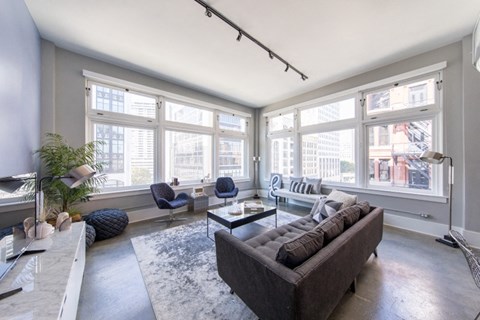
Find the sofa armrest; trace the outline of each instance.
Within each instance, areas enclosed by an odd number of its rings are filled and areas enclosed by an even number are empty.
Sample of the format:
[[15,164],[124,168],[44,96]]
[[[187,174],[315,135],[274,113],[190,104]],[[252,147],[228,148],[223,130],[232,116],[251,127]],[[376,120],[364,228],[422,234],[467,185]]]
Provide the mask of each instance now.
[[294,311],[296,284],[302,278],[299,274],[279,263],[263,255],[253,248],[230,234],[224,230],[215,232],[216,255],[218,271],[219,275],[230,287],[250,308],[260,319],[290,319],[294,318]]

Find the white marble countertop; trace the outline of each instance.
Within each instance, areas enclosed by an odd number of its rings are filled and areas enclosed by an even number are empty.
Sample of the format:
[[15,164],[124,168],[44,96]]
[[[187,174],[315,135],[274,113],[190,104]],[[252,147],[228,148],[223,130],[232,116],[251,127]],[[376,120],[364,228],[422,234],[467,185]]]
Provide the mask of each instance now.
[[79,240],[85,228],[85,222],[73,223],[70,230],[60,232],[56,230],[54,234],[44,239],[36,240],[30,245],[29,249],[43,249],[48,248],[45,252],[23,256],[18,260],[17,264],[0,283],[0,293],[20,287],[24,288],[21,292],[0,301],[0,319],[37,319],[55,319],[59,318],[70,274],[79,244]]

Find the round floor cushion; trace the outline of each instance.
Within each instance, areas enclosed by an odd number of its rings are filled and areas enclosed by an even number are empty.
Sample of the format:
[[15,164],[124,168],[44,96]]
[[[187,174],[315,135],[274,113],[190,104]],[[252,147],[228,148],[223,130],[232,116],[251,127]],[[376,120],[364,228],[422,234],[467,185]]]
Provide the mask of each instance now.
[[96,232],[94,227],[88,224],[86,224],[86,235],[85,233],[86,241],[86,246],[87,250],[94,242],[96,237]]
[[93,212],[84,217],[84,221],[88,224],[94,227],[96,234],[95,241],[111,238],[121,233],[125,229],[128,224],[129,220],[126,212],[120,209],[100,209]]

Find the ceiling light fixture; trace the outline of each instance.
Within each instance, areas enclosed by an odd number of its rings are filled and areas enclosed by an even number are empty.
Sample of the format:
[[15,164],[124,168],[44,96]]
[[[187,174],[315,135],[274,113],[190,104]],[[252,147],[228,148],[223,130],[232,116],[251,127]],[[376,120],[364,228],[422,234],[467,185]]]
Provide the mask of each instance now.
[[210,18],[211,16],[212,18],[212,13],[209,8],[208,6],[204,7],[206,8],[205,15]]
[[231,27],[239,32],[239,33],[236,39],[239,41],[241,40],[242,36],[244,36],[249,39],[258,46],[268,52],[270,59],[272,59],[275,57],[280,61],[286,65],[285,72],[291,69],[300,75],[302,80],[309,79],[304,73],[300,71],[285,60],[251,35],[244,31],[237,25],[227,18],[222,14],[213,8],[208,5],[208,4],[201,0],[194,0],[199,4],[203,6],[206,9],[205,14],[208,17],[212,17],[212,14],[219,18]]

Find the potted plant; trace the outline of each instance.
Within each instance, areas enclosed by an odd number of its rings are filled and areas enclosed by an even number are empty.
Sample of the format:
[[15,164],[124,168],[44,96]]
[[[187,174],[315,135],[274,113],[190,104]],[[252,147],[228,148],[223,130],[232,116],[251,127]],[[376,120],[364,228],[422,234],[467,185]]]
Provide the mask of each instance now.
[[[36,151],[42,161],[45,171],[44,176],[58,177],[67,175],[70,170],[80,166],[86,164],[93,168],[97,173],[103,170],[103,162],[96,162],[96,158],[101,152],[101,146],[104,142],[98,141],[89,142],[78,148],[74,148],[68,144],[66,140],[59,134],[47,132],[44,145]],[[45,201],[54,213],[67,212],[72,216],[81,213],[73,206],[79,202],[89,200],[91,194],[99,192],[98,188],[106,182],[107,178],[105,175],[96,175],[79,186],[72,189],[67,186],[59,179],[45,179],[42,185]]]

